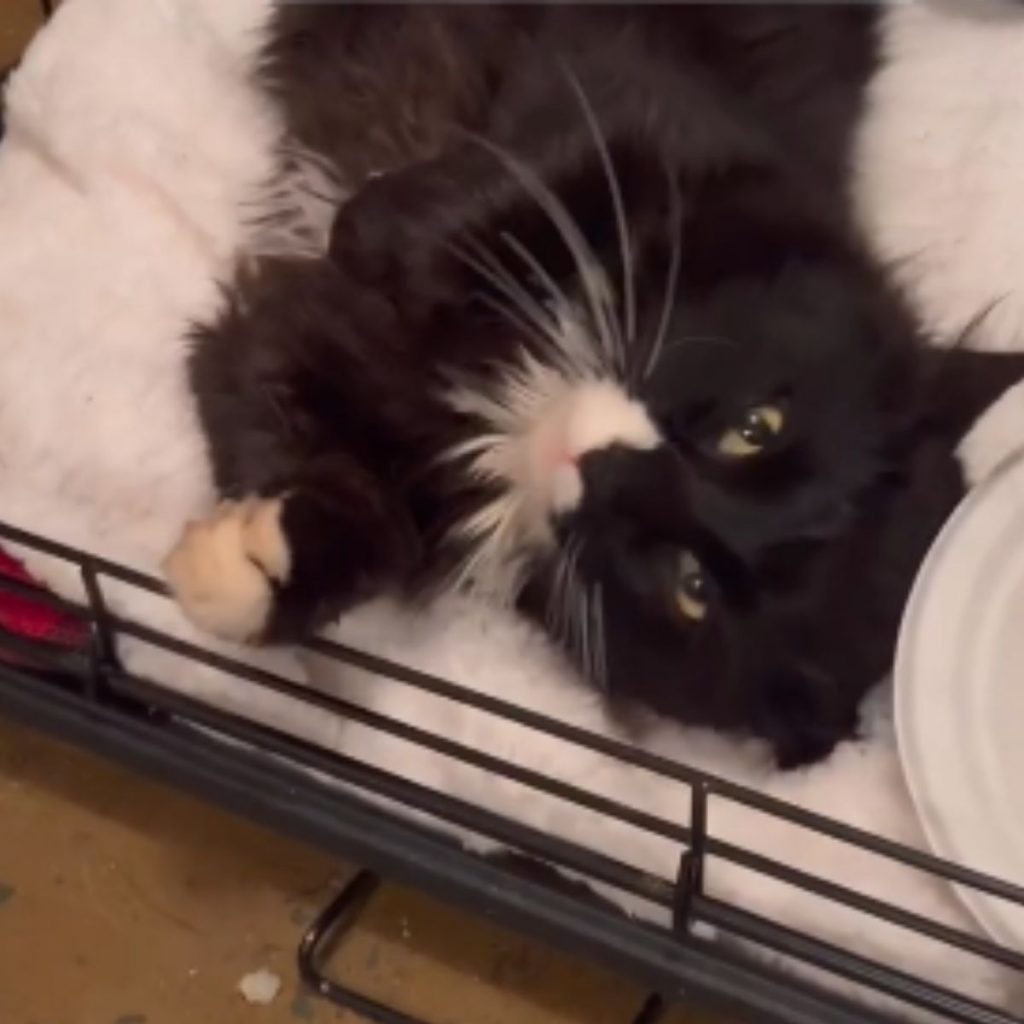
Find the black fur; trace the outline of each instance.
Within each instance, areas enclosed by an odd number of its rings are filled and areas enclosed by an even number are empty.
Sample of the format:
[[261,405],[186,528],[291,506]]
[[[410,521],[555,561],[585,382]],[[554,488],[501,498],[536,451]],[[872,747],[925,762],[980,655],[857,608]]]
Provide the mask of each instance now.
[[[867,6],[469,7],[287,4],[277,14],[263,74],[296,140],[322,154],[359,193],[339,211],[326,260],[265,260],[235,283],[227,313],[200,332],[191,374],[220,487],[226,495],[286,494],[285,527],[296,563],[263,639],[289,639],[382,590],[425,594],[462,556],[450,530],[491,495],[442,453],[481,432],[481,422],[455,414],[442,397],[452,375],[492,388],[525,351],[544,359],[543,346],[479,299],[494,287],[452,250],[473,238],[497,252],[510,232],[574,300],[581,297],[577,270],[551,221],[493,148],[514,154],[564,202],[614,283],[622,278],[621,252],[604,169],[566,66],[594,108],[622,187],[635,256],[638,325],[623,376],[660,426],[666,442],[650,452],[611,447],[583,458],[584,499],[576,512],[553,523],[561,548],[530,552],[521,606],[544,622],[563,545],[579,543],[581,582],[605,604],[608,696],[646,704],[674,718],[767,737],[783,766],[813,761],[854,730],[860,697],[890,666],[899,618],[919,561],[964,487],[952,450],[977,413],[1024,373],[1024,357],[929,353],[911,314],[856,238],[844,198],[848,146],[875,56],[875,11]],[[717,454],[714,440],[752,406],[767,400],[786,408],[786,425],[756,459],[728,460]],[[671,568],[684,548],[704,567],[708,615],[697,624],[673,614]],[[658,328],[676,243],[682,252],[665,345],[650,376],[641,372]]]

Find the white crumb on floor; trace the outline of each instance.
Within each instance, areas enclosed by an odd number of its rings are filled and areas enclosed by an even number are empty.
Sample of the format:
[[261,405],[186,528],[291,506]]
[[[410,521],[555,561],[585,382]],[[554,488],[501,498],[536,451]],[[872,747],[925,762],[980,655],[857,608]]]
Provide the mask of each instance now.
[[258,1005],[269,1005],[276,997],[281,988],[282,983],[280,977],[265,967],[244,976],[238,984],[237,989],[248,1003]]

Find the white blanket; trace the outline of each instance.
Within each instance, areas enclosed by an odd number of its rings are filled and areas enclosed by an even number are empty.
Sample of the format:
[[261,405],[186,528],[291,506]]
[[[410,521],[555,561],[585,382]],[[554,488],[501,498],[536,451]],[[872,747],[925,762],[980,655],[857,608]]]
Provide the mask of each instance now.
[[[219,289],[244,243],[243,204],[269,175],[278,127],[247,78],[269,0],[68,0],[33,46],[8,88],[8,131],[0,156],[0,518],[153,574],[186,519],[206,513],[213,501],[203,447],[184,382],[187,324],[217,308]],[[925,5],[893,9],[885,36],[893,65],[878,78],[861,148],[859,198],[881,253],[896,258],[923,315],[936,329],[959,329],[994,299],[1003,300],[982,327],[987,345],[1017,345],[1024,312],[1024,120],[1024,21],[1001,3],[973,0],[970,19]],[[124,643],[121,653],[131,668],[390,769],[663,875],[672,876],[679,852],[672,844],[287,701],[210,670],[198,671],[141,645]],[[522,622],[452,599],[414,620],[393,607],[368,608],[338,627],[341,634],[384,654],[596,731],[617,733],[596,699],[571,681],[557,657]],[[760,748],[664,724],[647,726],[642,745],[913,846],[924,843],[902,779],[882,690],[867,741],[844,744],[824,765],[786,776],[768,770]],[[391,683],[367,679],[284,651],[244,656],[452,738],[677,822],[688,816],[686,789]],[[1008,1005],[1012,978],[987,964],[716,860],[707,875],[710,891],[745,908],[986,1000]],[[735,806],[715,803],[711,831],[830,879],[970,931],[974,927],[946,884]],[[967,447],[973,465],[984,472],[1024,430],[1024,408],[1015,392],[981,426]],[[181,636],[198,639],[170,603],[111,588],[115,608]],[[79,597],[78,580],[49,559],[24,552],[30,569],[63,593]],[[657,909],[627,900],[630,911],[655,916]]]

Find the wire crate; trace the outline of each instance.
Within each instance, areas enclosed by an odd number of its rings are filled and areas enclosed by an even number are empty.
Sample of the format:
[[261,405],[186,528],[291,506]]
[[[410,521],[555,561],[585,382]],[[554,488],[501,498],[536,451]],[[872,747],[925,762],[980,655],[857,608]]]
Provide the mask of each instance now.
[[[674,780],[689,789],[689,823],[677,825],[354,704],[199,648],[140,623],[111,614],[104,599],[104,580],[166,597],[164,585],[141,574],[2,523],[0,540],[36,550],[71,565],[81,576],[88,604],[71,602],[31,583],[0,575],[0,589],[57,610],[79,626],[78,641],[54,643],[0,629],[0,712],[80,744],[365,867],[311,928],[298,951],[301,975],[319,994],[388,1024],[419,1022],[323,977],[320,967],[324,946],[351,925],[382,877],[399,881],[639,978],[653,993],[635,1020],[649,1024],[674,1000],[702,1001],[748,1020],[869,1024],[889,1018],[708,938],[707,926],[953,1022],[1008,1024],[1017,1017],[795,930],[710,895],[702,882],[708,857],[716,857],[1023,973],[1024,955],[808,873],[715,835],[708,823],[712,801],[731,801],[937,876],[1024,905],[1024,890],[637,749],[369,654],[320,639],[310,641],[311,650],[381,676],[380,685],[409,685]],[[316,706],[317,712],[340,716],[642,829],[679,844],[678,870],[673,878],[654,875],[358,760],[322,748],[127,672],[117,658],[118,637],[132,638]],[[550,868],[634,895],[665,908],[672,924],[661,927],[636,921]],[[394,808],[408,809],[496,840],[514,855],[500,860],[479,855]],[[522,871],[523,864],[547,866],[546,870]]]

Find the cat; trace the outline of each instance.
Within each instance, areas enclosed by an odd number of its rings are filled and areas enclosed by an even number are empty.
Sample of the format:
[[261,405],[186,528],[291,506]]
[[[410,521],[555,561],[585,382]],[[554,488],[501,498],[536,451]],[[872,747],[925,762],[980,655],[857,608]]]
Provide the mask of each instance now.
[[861,240],[846,203],[845,167],[867,80],[878,59],[872,6],[582,7],[283,4],[274,14],[264,55],[263,84],[281,112],[292,150],[331,179],[342,202],[323,249],[243,260],[221,316],[197,328],[189,374],[223,504],[208,520],[190,525],[164,565],[173,593],[196,624],[231,641],[294,642],[348,608],[386,592],[421,601],[442,587],[473,586],[537,619],[609,701],[768,741],[782,768],[812,763],[856,730],[861,697],[890,667],[901,612],[921,559],[965,488],[954,450],[979,413],[1024,375],[1024,356],[929,348],[909,307]]

